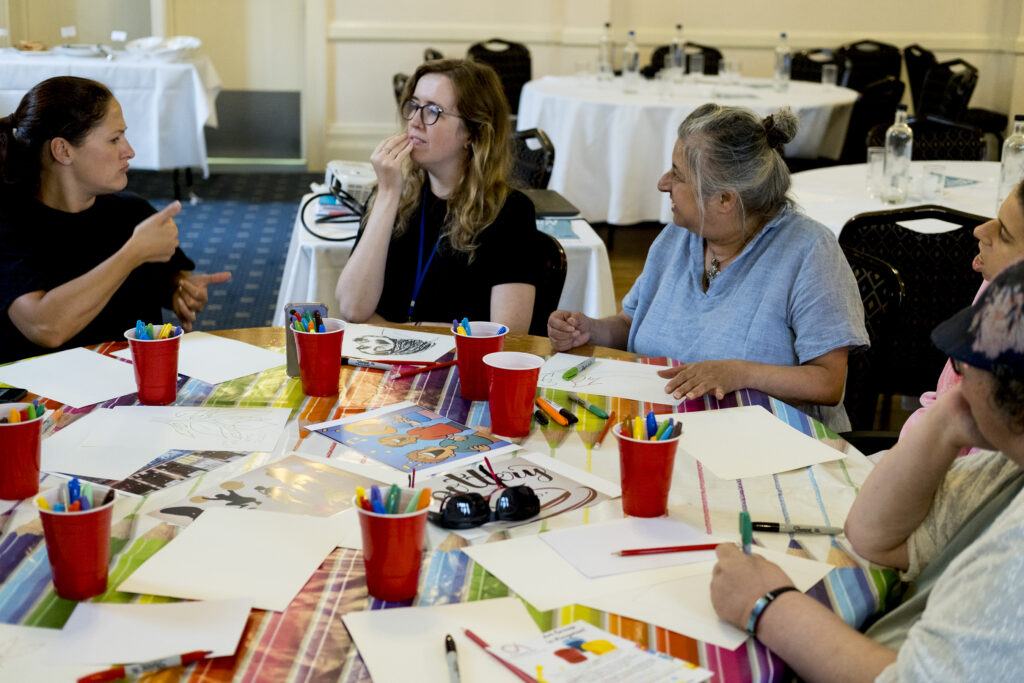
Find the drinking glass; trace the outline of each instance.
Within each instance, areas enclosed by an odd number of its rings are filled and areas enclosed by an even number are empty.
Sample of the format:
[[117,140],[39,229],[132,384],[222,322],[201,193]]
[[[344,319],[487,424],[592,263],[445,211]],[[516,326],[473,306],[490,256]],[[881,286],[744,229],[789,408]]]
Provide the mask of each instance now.
[[867,147],[866,189],[869,196],[873,198],[880,198],[884,181],[885,147]]
[[825,64],[822,66],[821,81],[822,85],[833,87],[837,86],[838,67],[834,64]]

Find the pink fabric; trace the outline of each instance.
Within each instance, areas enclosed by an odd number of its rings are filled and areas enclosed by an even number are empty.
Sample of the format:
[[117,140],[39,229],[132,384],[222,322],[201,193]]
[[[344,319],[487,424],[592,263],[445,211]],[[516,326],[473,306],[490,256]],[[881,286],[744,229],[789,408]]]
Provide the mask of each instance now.
[[[919,400],[922,407],[913,412],[905,423],[900,433],[899,439],[903,438],[920,418],[927,409],[931,405],[942,395],[954,387],[961,381],[961,377],[954,372],[950,360],[947,359],[937,383],[936,391],[922,394]],[[976,303],[989,284],[989,281],[983,281],[974,299]],[[964,449],[959,455],[967,454],[971,449]]]

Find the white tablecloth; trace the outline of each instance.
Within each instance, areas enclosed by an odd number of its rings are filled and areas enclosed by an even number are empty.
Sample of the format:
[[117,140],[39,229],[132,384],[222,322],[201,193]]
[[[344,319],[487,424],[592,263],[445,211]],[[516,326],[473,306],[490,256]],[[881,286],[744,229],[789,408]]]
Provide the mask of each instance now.
[[670,202],[656,187],[658,179],[671,165],[671,156],[679,124],[694,108],[709,101],[747,107],[764,117],[783,106],[790,106],[800,120],[799,134],[786,148],[787,156],[839,158],[857,92],[848,89],[798,81],[792,82],[788,93],[776,93],[767,79],[742,79],[738,85],[726,85],[714,77],[677,85],[668,90],[658,81],[643,81],[637,94],[624,94],[620,80],[605,84],[589,78],[547,76],[524,85],[516,124],[520,130],[539,128],[546,132],[555,146],[555,162],[549,188],[558,191],[575,204],[588,221],[627,225],[642,221],[671,221]]
[[854,216],[865,212],[887,210],[924,204],[934,204],[983,216],[995,216],[1003,199],[997,197],[1000,164],[996,162],[943,161],[939,162],[911,162],[911,177],[922,174],[924,164],[943,164],[946,174],[946,186],[940,199],[928,200],[912,195],[909,201],[900,205],[890,205],[868,195],[866,184],[866,164],[848,165],[817,169],[794,174],[791,194],[807,215],[823,223],[838,235],[845,222]]
[[191,61],[170,63],[151,60],[139,60],[65,57],[57,55],[23,56],[12,50],[0,51],[0,116],[13,112],[26,92],[39,82],[54,76],[70,75],[93,79],[109,87],[121,105],[127,126],[127,136],[137,154],[130,164],[137,169],[160,170],[191,167],[200,168],[209,176],[203,125],[217,126],[215,99],[221,88],[221,81],[208,57],[198,57]]
[[[304,229],[297,214],[289,247],[273,321],[274,326],[284,325],[284,308],[288,303],[311,302],[315,301],[325,303],[332,314],[337,312],[335,285],[352,249],[352,241],[334,242],[318,239]],[[614,315],[618,310],[606,246],[587,221],[576,219],[571,224],[577,237],[558,239],[566,254],[567,274],[558,307],[569,310],[580,310],[593,318]],[[323,224],[313,228],[321,233],[339,237],[354,235],[357,229],[357,223],[335,225]],[[307,223],[313,226],[316,203],[312,202],[306,210]]]

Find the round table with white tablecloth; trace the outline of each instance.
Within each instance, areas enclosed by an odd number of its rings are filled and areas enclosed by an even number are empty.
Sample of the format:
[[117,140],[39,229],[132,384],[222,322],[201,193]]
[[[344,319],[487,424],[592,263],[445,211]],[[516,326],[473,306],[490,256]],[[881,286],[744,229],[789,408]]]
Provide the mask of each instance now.
[[790,106],[801,122],[799,134],[786,148],[787,156],[839,158],[857,92],[849,89],[793,80],[787,93],[775,92],[769,79],[743,78],[733,84],[713,76],[676,84],[659,81],[642,81],[636,93],[624,94],[621,79],[608,83],[589,78],[548,76],[528,83],[523,88],[517,120],[518,129],[540,128],[548,134],[555,147],[554,167],[548,187],[568,197],[588,221],[626,225],[643,221],[671,221],[670,201],[655,188],[659,178],[671,165],[671,156],[680,122],[697,107],[708,101],[747,107],[764,117],[783,106]]
[[944,188],[938,198],[927,200],[913,193],[914,183],[909,201],[899,205],[887,204],[880,199],[869,196],[866,182],[867,164],[858,164],[821,168],[794,174],[791,195],[807,215],[827,225],[837,236],[847,220],[861,213],[894,209],[924,204],[934,204],[986,217],[995,216],[1003,198],[997,198],[1000,167],[998,162],[952,161],[933,161],[929,162],[911,162],[911,181],[923,174],[925,164],[943,165],[945,172]]

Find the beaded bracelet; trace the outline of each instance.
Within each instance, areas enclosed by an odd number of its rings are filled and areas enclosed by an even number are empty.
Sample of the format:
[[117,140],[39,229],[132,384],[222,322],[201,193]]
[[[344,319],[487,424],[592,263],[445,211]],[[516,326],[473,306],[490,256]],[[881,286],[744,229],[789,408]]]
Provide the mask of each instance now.
[[785,592],[798,590],[793,586],[785,586],[770,591],[756,601],[748,620],[746,629],[749,635],[756,637],[756,627],[759,620],[768,605]]

